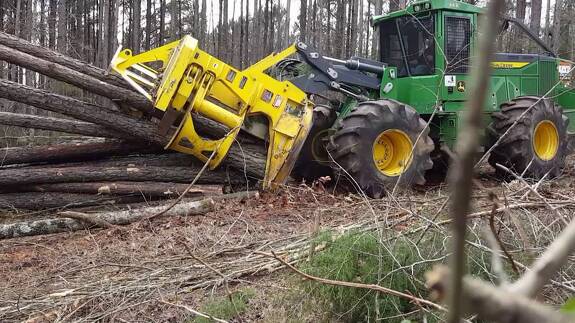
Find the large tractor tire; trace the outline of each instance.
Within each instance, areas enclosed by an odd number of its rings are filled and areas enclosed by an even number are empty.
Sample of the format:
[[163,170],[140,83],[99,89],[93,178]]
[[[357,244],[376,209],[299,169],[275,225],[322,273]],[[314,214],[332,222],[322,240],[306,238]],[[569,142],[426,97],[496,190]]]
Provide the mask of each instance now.
[[564,166],[566,156],[568,152],[567,127],[569,120],[563,113],[561,108],[551,100],[537,97],[528,96],[517,98],[501,105],[501,111],[493,114],[493,120],[488,129],[489,142],[492,147],[509,129],[509,131],[492,150],[488,161],[496,170],[499,175],[507,175],[495,165],[500,164],[519,174],[535,179],[540,179],[547,174],[547,178],[552,178],[558,175]]
[[328,151],[333,159],[335,170],[350,177],[353,184],[371,197],[379,198],[385,195],[386,191],[395,185],[408,186],[414,184],[424,184],[424,177],[426,170],[430,169],[433,164],[430,157],[430,153],[434,148],[433,142],[429,136],[429,129],[414,109],[397,101],[386,99],[382,100],[362,102],[355,107],[350,114],[345,117],[337,127],[336,133],[330,137]]
[[330,159],[326,151],[326,143],[329,131],[337,117],[335,110],[326,105],[318,105],[314,108],[313,115],[313,125],[300,152],[300,154],[292,171],[292,176],[297,180],[304,180],[309,183],[321,177],[332,175],[332,170],[329,164]]

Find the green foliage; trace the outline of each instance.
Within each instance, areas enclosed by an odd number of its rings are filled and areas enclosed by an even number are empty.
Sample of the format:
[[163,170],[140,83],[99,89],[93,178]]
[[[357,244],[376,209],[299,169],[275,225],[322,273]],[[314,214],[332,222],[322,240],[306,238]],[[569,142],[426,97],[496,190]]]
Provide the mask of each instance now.
[[575,315],[575,297],[570,297],[566,302],[561,308],[561,311],[564,313],[571,315]]
[[[400,238],[390,245],[381,248],[382,257],[378,257],[380,249],[376,233],[353,233],[347,234],[329,243],[328,247],[322,252],[317,254],[307,263],[303,265],[302,270],[312,275],[340,281],[357,282],[367,284],[378,284],[378,270],[381,266],[381,280],[379,285],[399,291],[412,293],[418,295],[418,291],[425,294],[422,284],[414,280],[411,275],[423,280],[423,273],[429,266],[425,265],[409,267],[400,269],[401,266],[410,265],[419,260],[416,248],[410,243]],[[306,281],[304,285],[305,290],[320,299],[324,300],[325,304],[337,318],[350,322],[371,321],[376,317],[376,293],[370,290],[335,286]],[[379,298],[379,318],[395,316],[398,323],[402,320],[401,313],[406,313],[416,309],[409,301],[392,296],[381,294]],[[325,233],[318,238],[320,244],[330,240]]]
[[[228,320],[238,316],[246,311],[248,307],[248,303],[251,298],[255,296],[255,291],[251,289],[243,289],[232,293],[230,301],[230,297],[226,296],[211,298],[200,307],[200,312],[214,317],[219,319]],[[196,317],[190,322],[197,323],[203,323],[214,322],[210,319],[200,317]]]

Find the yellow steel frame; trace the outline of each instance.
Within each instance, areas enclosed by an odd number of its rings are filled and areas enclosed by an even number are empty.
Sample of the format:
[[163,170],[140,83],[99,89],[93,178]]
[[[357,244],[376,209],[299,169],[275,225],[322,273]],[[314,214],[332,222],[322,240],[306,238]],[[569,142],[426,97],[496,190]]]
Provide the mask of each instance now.
[[[269,122],[269,145],[265,176],[263,185],[266,189],[284,183],[288,176],[311,127],[313,106],[303,91],[288,81],[278,81],[263,72],[297,51],[294,45],[279,53],[271,55],[242,71],[236,69],[199,49],[197,40],[187,35],[182,40],[133,56],[130,50],[118,50],[111,63],[111,68],[125,79],[138,91],[152,101],[157,109],[167,112],[176,111],[183,115],[178,124],[174,124],[177,128],[166,148],[193,155],[203,161],[208,162],[211,169],[217,167],[227,154],[247,116],[258,114],[265,115]],[[227,135],[219,139],[209,139],[198,134],[195,127],[194,120],[198,114],[230,129]]]

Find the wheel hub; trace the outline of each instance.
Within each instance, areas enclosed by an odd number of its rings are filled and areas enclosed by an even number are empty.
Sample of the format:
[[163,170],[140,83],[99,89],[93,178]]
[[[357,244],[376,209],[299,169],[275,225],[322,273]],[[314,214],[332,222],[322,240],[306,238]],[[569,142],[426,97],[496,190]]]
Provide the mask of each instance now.
[[318,133],[312,138],[311,149],[311,153],[314,161],[321,163],[325,163],[329,162],[329,156],[326,150],[326,145],[325,141],[327,137],[333,133],[333,130],[328,128],[323,130]]
[[559,147],[559,137],[557,129],[554,123],[548,120],[540,121],[535,128],[533,136],[533,147],[534,151],[538,158],[545,161],[553,159],[556,155]]
[[412,158],[412,151],[413,145],[411,140],[405,132],[397,129],[391,129],[383,132],[377,137],[373,145],[373,159],[376,166],[380,172],[387,176],[399,176],[405,169],[409,168]]

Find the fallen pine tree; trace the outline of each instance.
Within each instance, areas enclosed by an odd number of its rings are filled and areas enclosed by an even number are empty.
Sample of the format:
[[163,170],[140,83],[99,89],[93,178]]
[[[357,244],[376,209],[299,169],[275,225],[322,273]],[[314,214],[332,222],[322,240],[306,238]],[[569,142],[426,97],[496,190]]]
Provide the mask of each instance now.
[[[114,225],[124,225],[152,217],[166,209],[168,205],[161,205],[159,206],[142,208],[111,212],[103,212],[90,214],[74,212],[62,212],[57,218],[44,219],[26,222],[22,222],[0,225],[0,239],[14,238],[25,236],[49,234],[62,232],[73,231],[98,227],[110,227]],[[173,207],[161,216],[182,216],[204,214],[214,209],[214,201],[208,198],[203,200],[195,201],[184,201]]]
[[[67,117],[65,118],[6,112],[0,112],[0,125],[54,131],[86,136],[85,142],[43,146],[0,148],[0,208],[9,209],[19,208],[40,210],[47,208],[94,205],[109,203],[139,202],[148,197],[161,198],[174,198],[198,175],[204,165],[191,156],[165,151],[164,147],[171,137],[159,132],[157,115],[151,102],[135,91],[122,79],[99,68],[34,44],[22,39],[0,32],[0,60],[41,74],[110,100],[114,103],[112,107],[90,102],[6,80],[0,78],[0,98]],[[248,182],[263,178],[266,161],[266,149],[262,143],[247,135],[240,134],[219,169],[203,171],[196,184],[201,185],[212,185],[205,189],[193,188],[208,195],[219,194],[224,186],[250,187]],[[224,127],[198,115],[196,119],[196,127],[199,132],[210,137],[220,137],[228,133]]]
[[[34,185],[28,185],[24,187],[11,187],[10,191],[19,193],[28,192],[46,192],[67,193],[108,195],[131,195],[138,194],[147,197],[177,197],[184,193],[189,184],[169,182],[157,182],[149,181],[135,182],[120,181],[116,182],[95,182],[73,183],[40,184]],[[212,195],[218,195],[222,193],[222,189],[221,185],[202,185],[201,188],[191,188],[186,194],[186,196],[203,195],[203,194]]]

